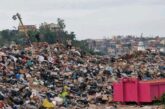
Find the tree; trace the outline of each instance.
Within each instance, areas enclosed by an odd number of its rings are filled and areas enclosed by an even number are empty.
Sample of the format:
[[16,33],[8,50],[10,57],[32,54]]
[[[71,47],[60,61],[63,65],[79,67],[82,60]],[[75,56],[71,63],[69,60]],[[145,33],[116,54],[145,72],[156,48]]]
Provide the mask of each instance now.
[[40,27],[39,25],[39,30],[40,32],[49,31],[50,30],[47,22],[43,22],[45,23],[41,23]]
[[35,35],[39,33],[36,31],[28,31],[29,39],[30,37],[31,42],[36,42],[37,40],[35,36],[37,36]]
[[74,32],[71,32],[69,37],[71,38],[69,39],[75,40],[76,38],[76,36]]
[[66,26],[63,19],[58,18],[57,20],[57,24],[58,24],[61,30],[64,30]]
[[2,39],[5,39],[7,41],[11,41],[12,39],[10,32],[10,30],[6,29],[8,30],[2,30],[1,33]]

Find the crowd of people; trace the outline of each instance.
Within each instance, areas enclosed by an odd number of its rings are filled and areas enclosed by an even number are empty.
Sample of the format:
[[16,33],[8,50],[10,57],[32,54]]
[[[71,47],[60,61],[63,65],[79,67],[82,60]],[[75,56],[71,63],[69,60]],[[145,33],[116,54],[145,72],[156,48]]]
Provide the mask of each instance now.
[[5,47],[0,49],[0,108],[11,109],[61,109],[65,108],[70,109],[89,109],[93,105],[97,106],[98,105],[106,104],[106,105],[111,103],[113,98],[113,83],[119,81],[120,78],[125,77],[135,77],[141,80],[145,80],[156,79],[165,77],[165,57],[155,53],[151,53],[150,51],[144,52],[136,52],[115,58],[107,56],[103,56],[87,55],[79,49],[71,45],[71,41],[66,47],[64,44],[58,42],[54,44],[40,43],[36,43],[31,46],[24,47],[17,45],[12,45],[9,47]]

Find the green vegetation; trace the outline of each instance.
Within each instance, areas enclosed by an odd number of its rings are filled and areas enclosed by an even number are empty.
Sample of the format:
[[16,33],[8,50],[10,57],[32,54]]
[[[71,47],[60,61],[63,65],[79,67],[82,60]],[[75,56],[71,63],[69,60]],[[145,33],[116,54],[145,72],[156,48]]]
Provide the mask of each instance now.
[[160,100],[163,105],[163,109],[165,109],[165,93],[161,96]]
[[154,102],[152,103],[155,105],[163,105],[163,109],[165,109],[165,92],[160,98],[160,99],[155,98]]

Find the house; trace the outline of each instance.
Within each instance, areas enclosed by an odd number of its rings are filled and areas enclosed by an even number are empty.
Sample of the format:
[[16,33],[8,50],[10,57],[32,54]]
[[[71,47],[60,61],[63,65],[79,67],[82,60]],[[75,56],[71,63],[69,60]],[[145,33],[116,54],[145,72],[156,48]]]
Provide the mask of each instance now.
[[34,25],[23,25],[25,26],[19,25],[18,28],[19,33],[20,32],[29,31],[33,31],[37,30],[36,26]]
[[161,49],[160,47],[160,52],[163,53],[165,53],[165,48],[163,46]]
[[51,32],[52,31],[59,31],[60,30],[60,26],[57,24],[51,23],[49,24],[48,25],[48,26]]
[[143,42],[140,41],[138,44],[138,51],[145,51],[145,47]]
[[58,24],[52,23],[49,24],[45,22],[41,24],[40,28],[48,29],[53,32],[61,30],[60,26]]

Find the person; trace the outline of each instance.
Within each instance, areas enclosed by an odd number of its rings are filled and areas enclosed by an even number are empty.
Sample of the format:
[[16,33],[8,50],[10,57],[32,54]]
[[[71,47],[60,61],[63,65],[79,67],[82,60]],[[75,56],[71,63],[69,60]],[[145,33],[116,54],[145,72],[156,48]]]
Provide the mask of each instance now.
[[69,40],[67,40],[67,49],[71,49],[72,47],[72,42],[69,38]]
[[40,40],[40,34],[38,32],[35,36],[35,37],[37,40],[37,42],[40,42],[41,38]]

